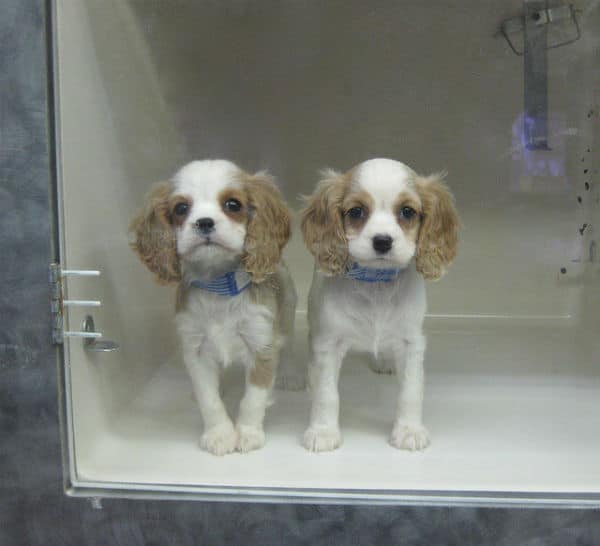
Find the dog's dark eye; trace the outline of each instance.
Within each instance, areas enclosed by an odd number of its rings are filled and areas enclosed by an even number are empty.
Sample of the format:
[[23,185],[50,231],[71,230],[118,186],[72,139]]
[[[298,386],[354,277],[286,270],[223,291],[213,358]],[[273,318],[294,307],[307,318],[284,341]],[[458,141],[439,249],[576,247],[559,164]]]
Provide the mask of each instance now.
[[407,206],[403,206],[400,212],[403,219],[409,220],[415,216],[416,212],[413,208]]
[[175,215],[179,216],[183,216],[187,214],[189,209],[189,205],[184,202],[182,202],[175,205],[174,210]]
[[232,212],[239,212],[242,208],[242,204],[236,199],[228,199],[224,204],[224,208]]
[[347,215],[350,217],[354,219],[358,219],[362,218],[365,214],[364,208],[360,207],[353,207],[347,211]]

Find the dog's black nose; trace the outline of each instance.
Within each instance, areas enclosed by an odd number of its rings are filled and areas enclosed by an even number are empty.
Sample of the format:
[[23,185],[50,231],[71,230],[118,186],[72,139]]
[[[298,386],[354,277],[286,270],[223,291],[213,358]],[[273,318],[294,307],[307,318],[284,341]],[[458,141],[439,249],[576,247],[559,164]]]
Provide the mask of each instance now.
[[205,234],[209,233],[210,232],[214,229],[214,220],[211,218],[201,218],[196,221],[196,228],[201,232]]
[[377,253],[381,253],[383,254],[388,252],[392,247],[392,242],[393,240],[391,236],[387,235],[375,235],[373,238],[373,247]]

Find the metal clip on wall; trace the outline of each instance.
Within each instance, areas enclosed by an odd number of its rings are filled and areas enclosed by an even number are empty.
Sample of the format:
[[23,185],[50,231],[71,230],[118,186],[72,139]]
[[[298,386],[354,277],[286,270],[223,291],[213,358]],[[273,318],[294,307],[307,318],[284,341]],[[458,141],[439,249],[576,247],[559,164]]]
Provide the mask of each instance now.
[[53,344],[64,344],[64,337],[82,338],[85,350],[96,352],[110,352],[119,348],[118,343],[108,340],[99,340],[103,333],[95,331],[93,317],[87,314],[81,331],[64,331],[64,307],[101,307],[101,300],[71,300],[63,298],[63,279],[67,277],[95,277],[100,276],[100,271],[94,270],[62,270],[60,264],[52,263],[49,269],[49,278],[51,297],[52,337]]
[[[524,15],[504,21],[501,25],[500,34],[504,37],[515,54],[524,57],[524,111],[523,132],[525,148],[532,150],[548,150],[548,113],[547,50],[563,46],[579,40],[581,33],[573,5],[562,5],[549,7],[548,0],[524,0]],[[548,32],[553,23],[565,23],[570,31],[566,37],[553,43],[549,42]],[[519,49],[511,37],[518,33],[523,33],[523,48]]]
[[512,51],[517,55],[521,56],[525,54],[526,44],[520,49],[511,37],[519,33],[525,32],[526,28],[528,22],[538,27],[543,27],[550,24],[560,22],[569,22],[572,27],[572,35],[565,39],[551,44],[546,44],[545,49],[552,49],[572,43],[580,39],[581,34],[574,6],[570,4],[549,8],[545,0],[541,1],[537,0],[537,6],[532,6],[528,10],[528,5],[534,2],[525,0],[527,14],[506,20],[501,25],[500,33],[506,40]]

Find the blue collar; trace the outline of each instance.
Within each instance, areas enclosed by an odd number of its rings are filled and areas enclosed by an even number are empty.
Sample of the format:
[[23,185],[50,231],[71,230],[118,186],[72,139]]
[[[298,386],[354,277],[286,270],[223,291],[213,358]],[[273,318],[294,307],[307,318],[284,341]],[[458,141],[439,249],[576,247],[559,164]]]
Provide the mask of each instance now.
[[246,271],[240,270],[236,270],[224,274],[209,281],[193,280],[189,283],[193,287],[198,288],[224,296],[237,296],[252,284],[250,276]]
[[371,283],[380,282],[390,282],[396,280],[400,272],[403,271],[403,268],[370,268],[362,266],[354,262],[346,273],[346,277],[354,280]]

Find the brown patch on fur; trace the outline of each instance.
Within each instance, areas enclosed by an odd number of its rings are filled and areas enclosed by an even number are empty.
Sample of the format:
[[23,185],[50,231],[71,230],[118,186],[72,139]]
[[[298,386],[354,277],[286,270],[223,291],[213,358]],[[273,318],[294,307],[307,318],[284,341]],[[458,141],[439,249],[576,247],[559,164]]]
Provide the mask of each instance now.
[[344,226],[344,200],[352,182],[351,173],[341,174],[331,170],[323,171],[324,177],[318,184],[313,194],[306,199],[307,206],[301,213],[301,228],[306,246],[315,258],[320,269],[324,272],[331,275],[338,275],[345,272],[349,258]]
[[250,285],[249,291],[252,302],[267,307],[273,316],[273,334],[271,346],[260,353],[257,357],[255,363],[256,370],[251,372],[249,377],[250,381],[259,386],[270,387],[279,364],[280,354],[285,338],[293,335],[294,315],[296,297],[293,282],[283,261],[275,273],[268,276],[263,283]]
[[279,360],[280,352],[283,342],[283,336],[290,335],[291,324],[286,324],[285,304],[288,304],[285,297],[290,295],[285,292],[291,288],[286,286],[285,278],[290,279],[284,264],[278,271],[270,275],[261,284],[255,284],[250,287],[250,297],[253,302],[267,307],[273,316],[273,332],[272,345],[256,356],[254,368],[250,371],[249,380],[255,385],[265,388],[270,388],[274,379]]
[[[393,208],[398,216],[401,217],[400,212],[403,207],[410,207],[415,210],[417,214],[409,221],[413,220],[418,221],[419,217],[421,213],[422,205],[418,198],[409,192],[401,192],[396,198],[394,203]],[[402,221],[407,222],[407,220],[405,219]]]
[[460,222],[454,203],[454,198],[443,181],[443,177],[439,175],[433,175],[428,177],[419,177],[416,181],[416,189],[423,206],[421,225],[419,231],[416,258],[417,269],[425,279],[437,280],[445,274],[447,266],[451,264],[457,253],[458,239],[458,233]]
[[[169,198],[168,205],[169,217],[168,219],[170,223],[179,226],[183,224],[189,215],[193,202],[191,198],[187,196],[181,195],[173,195]],[[188,212],[184,215],[179,215],[175,214],[175,208],[179,203],[184,203],[188,205]]]
[[270,176],[264,173],[258,173],[254,175],[243,174],[241,180],[245,191],[248,210],[248,221],[245,245],[245,252],[242,262],[246,270],[251,276],[254,283],[260,283],[270,274],[275,272],[281,259],[282,251],[291,234],[291,215],[279,190]]
[[284,325],[283,310],[285,303],[286,292],[291,288],[286,286],[281,271],[285,271],[288,276],[287,268],[283,262],[275,273],[268,275],[262,283],[251,285],[249,289],[250,298],[253,303],[263,305],[267,307],[274,317],[274,335],[288,335],[290,332],[285,331]]
[[[398,223],[404,232],[405,236],[416,243],[421,222],[422,209],[422,205],[419,199],[409,192],[401,192],[397,197],[394,203],[393,207]],[[412,218],[407,219],[402,216],[402,209],[405,207],[411,207],[416,213]]]
[[[225,189],[218,194],[218,202],[220,203],[224,213],[231,219],[239,223],[245,223],[248,219],[247,199],[246,194],[241,190],[232,188],[230,189]],[[236,212],[230,210],[225,207],[225,203],[230,199],[234,199],[240,202],[242,206],[241,210]]]
[[133,218],[129,229],[135,236],[135,241],[130,245],[148,269],[153,272],[160,283],[173,283],[181,280],[180,266],[177,251],[175,234],[171,222],[170,198],[172,191],[172,183],[159,183],[153,187],[146,197],[144,205],[140,212]]
[[[374,208],[374,203],[370,194],[363,190],[351,192],[345,197],[343,204],[344,227],[346,233],[359,233],[367,222],[369,218],[370,213]],[[352,218],[348,213],[353,207],[361,207],[364,212],[363,216],[360,218]]]
[[276,360],[270,352],[262,353],[257,354],[254,367],[251,370],[249,376],[249,381],[254,385],[263,388],[270,388],[274,380],[276,364]]

